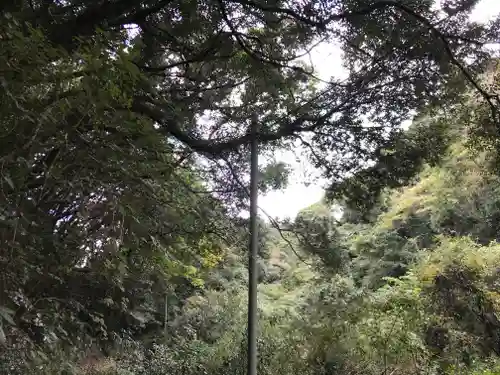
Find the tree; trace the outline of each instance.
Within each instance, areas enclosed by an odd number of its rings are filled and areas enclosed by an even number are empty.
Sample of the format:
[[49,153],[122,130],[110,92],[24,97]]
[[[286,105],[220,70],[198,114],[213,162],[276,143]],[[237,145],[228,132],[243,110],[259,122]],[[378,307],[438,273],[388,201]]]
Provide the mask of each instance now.
[[[154,306],[176,277],[199,286],[201,274],[219,261],[224,245],[240,233],[232,222],[245,206],[249,143],[248,118],[257,113],[262,154],[267,158],[264,189],[279,186],[287,171],[273,163],[272,152],[278,147],[291,147],[297,141],[305,147],[311,160],[334,183],[366,167],[368,161],[384,159],[381,149],[403,142],[399,125],[413,111],[461,97],[462,81],[472,85],[487,108],[487,118],[497,125],[496,99],[476,83],[476,76],[490,56],[482,47],[497,33],[497,23],[479,26],[465,20],[475,1],[446,2],[446,16],[432,7],[433,1],[375,1],[355,0],[312,2],[234,0],[146,1],[20,1],[2,1],[0,77],[0,176],[1,180],[0,245],[1,284],[0,305],[7,308],[9,318],[35,343],[43,344],[49,336],[55,341],[100,335],[104,341],[124,326],[136,332],[146,319],[130,316],[137,306]],[[342,44],[349,75],[345,82],[334,78],[321,89],[310,68],[295,59],[315,42],[325,38]],[[133,291],[141,285],[152,292],[142,299]],[[131,28],[138,31],[133,38],[127,31]]]
[[[0,32],[3,54],[0,60],[1,70],[5,72],[2,78],[0,120],[3,137],[1,141],[1,171],[0,251],[1,276],[0,305],[16,313],[10,318],[35,346],[65,342],[71,345],[88,338],[97,338],[104,344],[125,332],[134,336],[164,320],[154,306],[154,299],[164,299],[165,291],[181,277],[197,284],[200,273],[217,263],[227,236],[231,237],[232,229],[220,200],[209,194],[200,174],[186,158],[175,153],[169,141],[158,137],[151,120],[118,107],[128,105],[133,84],[141,79],[137,69],[121,57],[124,50],[107,51],[102,37],[83,45],[70,56],[64,50],[50,45],[43,33],[7,15],[3,15]],[[29,64],[34,64],[40,69],[28,70]]]
[[337,222],[333,216],[333,212],[331,207],[323,202],[319,202],[298,213],[293,226],[293,231],[297,234],[300,246],[306,252],[318,256],[325,265],[332,270],[337,271],[344,265],[346,253],[340,241],[340,236],[336,227]]
[[[133,62],[148,78],[135,89],[130,108],[132,112],[149,117],[159,124],[158,133],[174,138],[190,149],[215,157],[221,157],[228,151],[234,151],[250,142],[244,124],[252,113],[259,113],[261,143],[270,145],[297,138],[304,132],[312,132],[311,148],[311,156],[317,165],[326,169],[327,176],[333,179],[355,171],[373,155],[374,148],[392,140],[400,123],[413,111],[451,96],[455,98],[461,87],[451,88],[442,84],[464,80],[475,87],[490,105],[494,116],[497,109],[492,97],[479,87],[474,75],[490,56],[481,48],[495,35],[497,25],[480,26],[466,20],[476,1],[444,2],[444,11],[434,9],[432,0],[406,1],[335,1],[295,3],[250,1],[145,1],[140,8],[133,2],[122,0],[108,3],[82,2],[26,2],[6,3],[2,8],[43,31],[52,44],[72,54],[81,42],[95,39],[97,29],[105,30],[112,39],[121,38],[128,25],[137,25],[139,33],[126,60]],[[342,43],[349,77],[344,83],[334,79],[322,90],[312,88],[309,70],[292,61],[302,49],[306,49],[319,37]],[[197,119],[207,110],[212,119],[201,127]],[[374,126],[362,127],[362,117],[367,117]],[[231,97],[236,89],[242,95],[235,103]],[[111,41],[107,48],[116,53],[116,45]]]

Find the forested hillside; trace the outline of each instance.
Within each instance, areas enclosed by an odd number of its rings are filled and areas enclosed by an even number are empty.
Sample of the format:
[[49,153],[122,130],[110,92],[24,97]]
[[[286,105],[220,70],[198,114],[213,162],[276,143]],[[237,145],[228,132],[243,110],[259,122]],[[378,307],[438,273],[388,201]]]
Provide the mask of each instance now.
[[[249,0],[43,1],[2,1],[0,19],[0,375],[245,375],[249,222],[240,213],[248,209],[249,117],[259,120],[260,193],[286,186],[290,169],[274,158],[274,151],[302,146],[306,157],[330,182],[324,198],[290,220],[276,220],[262,213],[259,219],[258,296],[258,375],[293,375],[500,374],[500,189],[499,104],[500,70],[497,58],[483,46],[497,40],[499,23],[477,24],[466,18],[478,1],[442,1],[439,10],[431,0],[399,1],[338,0],[293,2]],[[348,78],[321,82],[300,58],[313,43],[327,39],[341,44]],[[402,131],[401,122],[412,118],[411,127]]]

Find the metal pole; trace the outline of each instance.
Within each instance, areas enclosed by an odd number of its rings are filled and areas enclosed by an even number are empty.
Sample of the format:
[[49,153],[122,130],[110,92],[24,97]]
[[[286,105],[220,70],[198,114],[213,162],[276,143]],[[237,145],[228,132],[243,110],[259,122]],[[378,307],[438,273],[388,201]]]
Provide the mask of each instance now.
[[256,264],[258,249],[257,209],[258,185],[258,141],[257,137],[258,123],[255,115],[252,119],[251,128],[252,139],[251,146],[251,162],[250,185],[250,235],[248,267],[249,275],[248,304],[248,325],[247,329],[248,339],[248,362],[247,375],[257,375],[257,283],[257,273]]

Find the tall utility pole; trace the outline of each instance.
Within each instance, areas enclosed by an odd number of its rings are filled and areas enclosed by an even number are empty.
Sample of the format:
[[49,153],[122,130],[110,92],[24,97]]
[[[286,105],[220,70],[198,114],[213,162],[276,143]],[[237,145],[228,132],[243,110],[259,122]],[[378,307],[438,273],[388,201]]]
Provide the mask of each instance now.
[[253,116],[250,130],[252,135],[251,148],[251,162],[250,185],[250,235],[248,267],[249,275],[248,304],[248,326],[247,330],[248,342],[248,364],[247,375],[257,375],[257,282],[257,274],[256,263],[258,251],[257,207],[258,187],[258,122],[256,116]]

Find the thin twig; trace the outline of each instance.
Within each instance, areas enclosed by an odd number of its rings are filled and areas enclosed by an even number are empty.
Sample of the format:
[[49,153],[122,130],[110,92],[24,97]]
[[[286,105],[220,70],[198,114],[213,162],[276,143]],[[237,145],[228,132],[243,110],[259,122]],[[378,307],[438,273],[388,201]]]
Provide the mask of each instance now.
[[[286,238],[283,233],[281,228],[277,222],[258,205],[259,210],[261,210],[268,218],[271,224],[279,233],[281,237],[287,244],[300,261],[309,266],[312,266],[312,264],[308,263],[297,251],[292,244],[291,241]],[[238,184],[244,191],[250,199],[250,194],[248,190],[238,177],[236,173],[230,164],[228,160],[225,161],[233,177]]]

